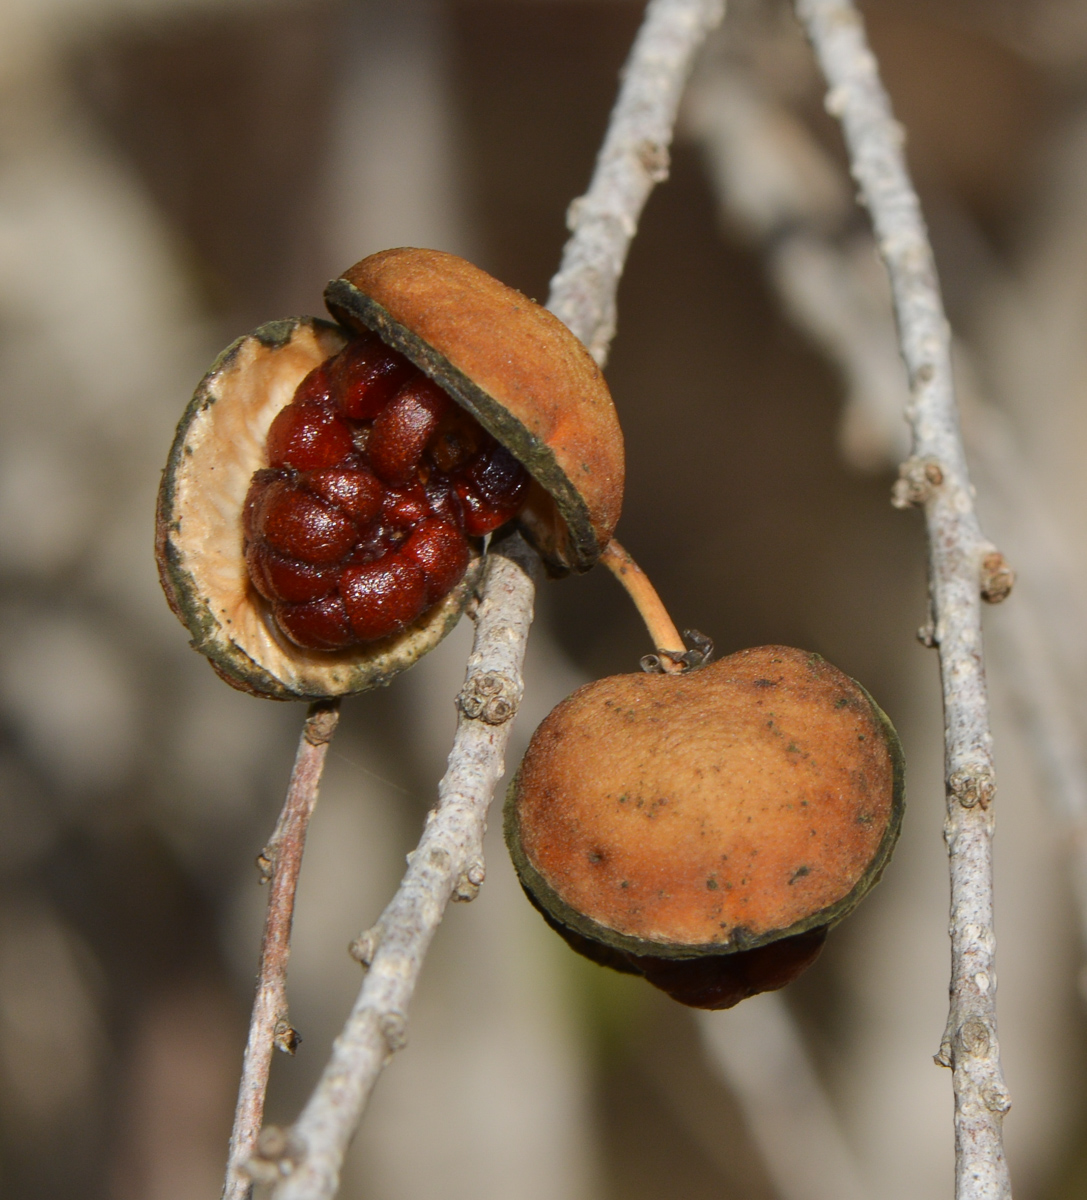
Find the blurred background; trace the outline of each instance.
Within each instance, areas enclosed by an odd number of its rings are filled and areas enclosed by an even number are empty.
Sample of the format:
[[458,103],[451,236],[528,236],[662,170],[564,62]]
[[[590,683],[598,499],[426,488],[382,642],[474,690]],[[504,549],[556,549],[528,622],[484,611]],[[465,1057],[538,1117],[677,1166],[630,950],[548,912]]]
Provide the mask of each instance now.
[[[642,3],[628,0],[0,0],[0,1193],[11,1200],[207,1200],[218,1195],[255,972],[264,897],[253,865],[280,805],[303,712],[230,691],[191,650],[159,591],[151,554],[153,498],[175,423],[203,370],[223,345],[268,318],[320,311],[324,282],[364,254],[403,243],[454,250],[543,301],[564,240],[564,209],[586,186]],[[944,1026],[949,961],[938,664],[914,633],[927,619],[921,519],[890,508],[904,391],[882,279],[810,55],[787,7],[774,0],[736,0],[692,81],[667,182],[651,198],[623,280],[609,378],[626,431],[630,474],[620,538],[651,574],[680,625],[711,633],[721,652],[776,641],[819,651],[868,687],[900,728],[909,766],[903,840],[879,890],[831,938],[816,967],[784,993],[699,1019],[645,985],[578,961],[527,906],[492,828],[486,885],[476,903],[453,907],[436,941],[411,1012],[410,1045],[384,1076],[350,1155],[341,1194],[351,1200],[709,1200],[891,1200],[952,1195],[952,1081],[932,1063]],[[987,529],[1021,570],[1020,591],[987,616],[1000,788],[997,875],[1001,1034],[1013,1108],[1004,1125],[1017,1195],[1025,1200],[1087,1197],[1087,1066],[1077,868],[1084,814],[1087,377],[1087,8],[1076,0],[868,0],[862,8],[909,146],[958,343],[964,411]],[[275,1061],[268,1118],[287,1123],[305,1100],[360,981],[345,948],[390,897],[444,767],[471,630],[463,628],[389,690],[350,700],[332,752],[303,870],[289,987],[300,1052]],[[586,679],[635,668],[646,638],[612,580],[599,572],[543,586],[510,766],[549,707]]]

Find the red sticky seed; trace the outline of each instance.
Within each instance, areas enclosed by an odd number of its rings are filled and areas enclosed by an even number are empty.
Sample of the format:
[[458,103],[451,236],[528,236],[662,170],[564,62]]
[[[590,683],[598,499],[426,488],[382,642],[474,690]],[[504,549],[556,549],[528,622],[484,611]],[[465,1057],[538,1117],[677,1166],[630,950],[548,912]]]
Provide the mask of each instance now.
[[374,419],[404,383],[420,373],[407,359],[381,342],[374,334],[356,336],[345,348],[328,363],[336,402],[343,415],[355,421]]
[[253,588],[270,603],[278,628],[294,643],[308,649],[336,650],[398,633],[450,592],[462,578],[470,557],[467,538],[488,533],[516,516],[527,498],[529,478],[523,466],[429,378],[372,334],[364,334],[308,374],[270,427],[267,444],[269,467],[253,474],[243,513],[246,562]]
[[314,565],[327,566],[341,561],[354,547],[358,534],[357,528],[344,512],[323,502],[303,488],[288,484],[263,506],[257,528],[264,544],[283,554]]
[[341,575],[340,588],[348,618],[359,640],[372,640],[386,636],[403,628],[417,618],[426,608],[426,578],[422,569],[413,562],[394,553],[370,564],[346,567]]
[[401,553],[404,558],[412,561],[422,569],[426,580],[427,604],[432,604],[448,593],[461,577],[468,564],[468,549],[466,540],[460,530],[452,524],[430,517],[418,524],[404,542]]
[[291,403],[278,413],[270,428],[267,444],[270,467],[289,467],[299,470],[312,470],[338,466],[346,462],[354,449],[351,431],[345,420],[332,410],[319,403]]
[[436,431],[440,419],[451,402],[445,393],[425,377],[405,385],[375,419],[367,446],[367,453],[375,473],[387,483],[397,485],[406,484],[416,475],[426,446]]
[[345,648],[358,640],[348,621],[343,601],[337,593],[309,603],[295,604],[276,602],[273,606],[273,612],[280,629],[296,644],[312,649],[335,650]]
[[419,483],[409,487],[390,487],[385,490],[382,505],[382,516],[386,527],[393,531],[408,531],[428,516],[430,511],[425,490]]

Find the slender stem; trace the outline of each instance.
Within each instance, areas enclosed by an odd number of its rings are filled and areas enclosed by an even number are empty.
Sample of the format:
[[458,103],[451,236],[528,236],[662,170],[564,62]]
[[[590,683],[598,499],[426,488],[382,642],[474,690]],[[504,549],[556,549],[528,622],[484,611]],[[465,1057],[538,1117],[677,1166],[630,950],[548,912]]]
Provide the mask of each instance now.
[[616,326],[616,300],[618,285],[642,210],[653,187],[668,177],[670,148],[678,107],[697,49],[724,15],[724,0],[651,0],[624,70],[623,81],[597,161],[588,193],[572,202],[566,217],[572,235],[565,244],[560,268],[552,280],[548,306],[588,348],[600,366],[604,366]]
[[243,1168],[254,1155],[262,1121],[273,1048],[293,1054],[299,1039],[288,1018],[286,980],[295,898],[309,820],[314,810],[328,746],[338,723],[340,708],[338,699],[313,702],[303,725],[287,795],[272,836],[257,861],[264,880],[270,887],[262,941],[260,966],[231,1139],[223,1200],[247,1200],[253,1183]]
[[684,664],[676,660],[684,653],[684,643],[653,584],[627,551],[613,537],[599,559],[623,586],[642,618],[660,660],[661,666],[666,673],[678,673],[684,671]]
[[877,241],[890,277],[902,351],[913,392],[908,415],[913,437],[912,457],[902,466],[894,500],[900,506],[922,506],[928,531],[930,595],[933,614],[933,641],[939,648],[945,716],[946,840],[950,857],[952,969],[948,1023],[937,1060],[954,1071],[957,1200],[1009,1200],[1012,1189],[1002,1141],[1002,1119],[1011,1104],[1001,1067],[997,1032],[992,860],[995,778],[981,639],[981,599],[1003,599],[1010,587],[1010,570],[981,532],[973,505],[953,388],[949,329],[942,305],[931,246],[902,152],[902,133],[894,118],[859,16],[850,0],[798,0],[797,5],[829,86],[827,108],[841,120],[854,175],[873,220]]

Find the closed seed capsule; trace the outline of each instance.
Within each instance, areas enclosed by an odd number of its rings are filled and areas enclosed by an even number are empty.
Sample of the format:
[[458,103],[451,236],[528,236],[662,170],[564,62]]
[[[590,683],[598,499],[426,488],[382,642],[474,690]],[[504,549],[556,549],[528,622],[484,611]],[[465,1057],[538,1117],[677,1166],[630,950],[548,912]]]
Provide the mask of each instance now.
[[819,656],[785,646],[750,649],[681,674],[616,676],[586,685],[560,704],[537,729],[506,800],[506,837],[522,884],[534,903],[577,950],[607,965],[642,975],[683,1002],[702,1007],[727,1007],[749,995],[782,986],[815,958],[828,929],[847,914],[878,880],[898,836],[903,806],[903,761],[894,728],[863,689]]

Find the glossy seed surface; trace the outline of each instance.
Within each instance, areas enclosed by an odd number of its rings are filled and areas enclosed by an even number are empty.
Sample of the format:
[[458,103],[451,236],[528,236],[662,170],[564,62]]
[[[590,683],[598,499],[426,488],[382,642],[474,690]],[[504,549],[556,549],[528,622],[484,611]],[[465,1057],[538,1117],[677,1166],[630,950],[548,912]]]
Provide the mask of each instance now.
[[301,380],[293,399],[273,420],[267,439],[268,466],[253,475],[243,512],[244,552],[252,588],[268,602],[279,630],[295,644],[309,649],[336,650],[396,634],[448,594],[463,576],[470,558],[468,539],[489,533],[517,515],[527,498],[529,478],[523,466],[450,397],[405,358],[371,334],[357,337]]

